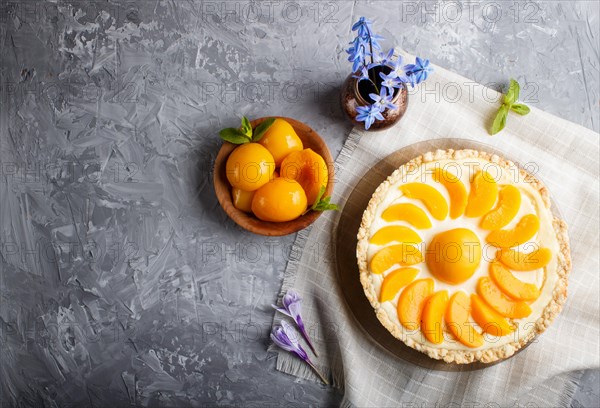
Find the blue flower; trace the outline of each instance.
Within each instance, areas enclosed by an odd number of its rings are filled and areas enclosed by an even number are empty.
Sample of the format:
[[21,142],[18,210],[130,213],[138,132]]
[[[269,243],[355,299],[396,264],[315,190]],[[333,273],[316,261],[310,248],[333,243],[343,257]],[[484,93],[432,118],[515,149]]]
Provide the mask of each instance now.
[[[352,56],[359,52],[365,53],[365,52],[368,47],[368,39],[366,39],[362,37],[356,37],[353,41],[348,44],[352,45],[346,52]],[[349,60],[353,60],[354,58],[350,59],[349,57]]]
[[379,43],[380,40],[384,40],[384,37],[381,36],[376,34],[372,34],[367,38],[369,39],[373,49],[376,50],[381,50],[381,47]]
[[346,51],[349,55],[348,57],[348,61],[352,62],[358,60],[363,60],[365,56],[365,51],[364,46],[363,48],[362,45],[356,49],[353,47],[346,50]]
[[370,80],[367,67],[365,67],[363,66],[359,71],[358,69],[359,74],[357,76],[356,74],[352,75],[352,77],[357,78],[359,82],[360,81],[365,80]]
[[345,51],[349,54],[348,61],[353,62],[353,72],[357,72],[360,67],[365,65],[365,58],[368,54],[367,49],[368,44],[364,39],[360,37],[356,37],[354,41],[350,43],[353,46]]
[[392,92],[388,95],[387,89],[384,87],[382,87],[379,95],[372,93],[368,96],[375,102],[374,105],[379,107],[380,111],[382,112],[386,109],[395,110],[397,107],[391,102],[393,98],[393,94]]
[[409,82],[408,73],[407,75],[406,65],[403,65],[403,60],[401,56],[398,56],[397,60],[392,63],[391,66],[392,70],[388,75],[388,76],[392,76],[393,75],[398,78],[401,82]]
[[368,65],[367,68],[370,69],[376,66],[381,66],[388,65],[394,62],[392,60],[394,54],[394,50],[393,48],[389,50],[387,54],[383,53],[384,52],[379,52],[374,55],[374,62]]
[[415,64],[408,64],[405,68],[410,79],[412,84],[418,84],[426,80],[433,71],[433,67],[430,65],[430,61],[427,59],[421,59],[420,57],[416,57]]
[[361,18],[352,26],[352,31],[358,31],[357,36],[369,42],[373,49],[381,49],[379,41],[384,39],[383,37],[372,32],[372,23],[368,20],[363,17],[359,17]]
[[365,122],[365,129],[368,130],[374,122],[376,120],[385,120],[382,114],[379,106],[375,104],[371,105],[363,106],[357,106],[356,109],[357,113],[356,120]]
[[[381,86],[386,88],[386,97],[391,97],[394,93],[394,89],[400,88],[409,83],[413,86],[426,80],[433,71],[433,67],[429,65],[429,60],[416,57],[415,63],[403,65],[403,60],[400,55],[394,60],[394,48],[390,49],[387,53],[382,53],[379,42],[383,37],[372,32],[372,23],[364,17],[360,17],[357,22],[352,25],[352,31],[356,31],[357,35],[346,52],[349,54],[348,61],[352,63],[352,76],[360,81],[369,79],[377,89],[379,83],[369,76],[369,70],[379,67],[378,72],[387,67],[391,70],[387,73],[380,72]],[[367,112],[361,112],[367,130],[374,121],[375,110],[366,116]],[[387,109],[382,101],[379,113]],[[370,64],[366,61],[370,56]],[[380,99],[382,95],[377,95]],[[371,118],[367,122],[367,117]]]
[[380,76],[383,80],[381,84],[386,87],[389,88],[390,93],[394,92],[393,91],[393,88],[400,88],[402,84],[402,83],[401,79],[397,77],[393,70],[391,73],[387,75],[382,72],[381,71]]
[[362,58],[357,58],[353,61],[352,70],[353,72],[357,72],[363,65],[364,67],[364,57]]
[[371,33],[371,27],[372,23],[364,17],[360,17],[358,21],[352,26],[352,31],[354,31],[358,30],[358,35],[362,37],[369,36]]

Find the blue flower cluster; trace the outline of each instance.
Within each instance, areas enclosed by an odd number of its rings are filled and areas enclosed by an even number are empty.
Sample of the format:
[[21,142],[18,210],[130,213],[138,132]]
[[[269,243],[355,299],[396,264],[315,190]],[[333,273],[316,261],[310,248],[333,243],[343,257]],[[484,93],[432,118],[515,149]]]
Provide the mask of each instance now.
[[[352,31],[358,32],[356,38],[350,43],[351,47],[346,50],[349,55],[348,59],[352,64],[353,76],[360,81],[366,80],[370,81],[378,92],[369,95],[373,103],[366,106],[358,106],[356,120],[365,122],[365,128],[369,129],[376,120],[384,120],[382,113],[387,109],[396,109],[395,105],[391,102],[395,91],[407,84],[414,86],[426,80],[433,70],[428,60],[417,57],[414,64],[404,64],[401,56],[395,57],[393,48],[386,53],[381,51],[380,41],[384,38],[372,32],[372,23],[363,17],[358,20],[352,27]],[[376,67],[389,67],[389,73],[379,72],[380,78],[373,78],[370,71]],[[370,64],[366,59],[370,58]]]

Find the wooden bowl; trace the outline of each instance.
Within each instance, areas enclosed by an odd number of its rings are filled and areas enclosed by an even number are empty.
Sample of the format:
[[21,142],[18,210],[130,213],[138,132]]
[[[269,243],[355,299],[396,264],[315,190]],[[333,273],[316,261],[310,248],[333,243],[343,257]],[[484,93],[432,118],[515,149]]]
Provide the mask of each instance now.
[[[226,160],[237,145],[228,142],[224,142],[216,158],[213,176],[214,186],[219,203],[231,219],[243,228],[256,234],[268,236],[281,236],[291,234],[303,229],[310,225],[320,216],[321,212],[311,210],[305,214],[293,220],[285,222],[269,222],[260,220],[252,214],[246,213],[234,207],[232,200],[231,187],[226,176]],[[309,148],[321,155],[327,164],[329,173],[328,180],[324,197],[331,196],[334,184],[334,162],[327,146],[321,137],[306,124],[287,117],[278,117],[287,121],[294,129],[298,136],[302,141],[304,148]],[[252,127],[254,128],[269,117],[252,120]]]

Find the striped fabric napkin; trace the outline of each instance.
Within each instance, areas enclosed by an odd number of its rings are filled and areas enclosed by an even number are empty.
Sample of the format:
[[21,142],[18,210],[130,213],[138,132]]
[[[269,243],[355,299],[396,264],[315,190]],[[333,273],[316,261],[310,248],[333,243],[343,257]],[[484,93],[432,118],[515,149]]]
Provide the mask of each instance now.
[[[378,133],[367,133],[356,127],[350,134],[336,162],[336,185],[333,201],[343,206],[360,179],[377,163],[394,151],[423,140],[458,138],[486,144],[507,158],[536,171],[536,175],[547,185],[562,218],[568,223],[573,263],[567,303],[550,328],[519,354],[499,364],[481,370],[462,372],[437,371],[416,366],[387,352],[369,337],[354,319],[345,301],[336,270],[334,239],[341,213],[327,212],[310,228],[299,233],[292,251],[294,255],[287,266],[280,296],[292,287],[304,297],[303,316],[318,352],[317,366],[332,379],[334,386],[344,389],[344,406],[412,406],[446,406],[450,403],[475,406],[569,406],[578,378],[575,370],[599,367],[600,330],[599,227],[599,138],[597,133],[534,108],[526,117],[510,114],[505,130],[491,138],[486,131],[499,105],[499,93],[437,66],[435,73],[411,93],[406,115],[394,128]],[[277,370],[301,377],[318,380],[308,366],[288,353],[277,350]]]

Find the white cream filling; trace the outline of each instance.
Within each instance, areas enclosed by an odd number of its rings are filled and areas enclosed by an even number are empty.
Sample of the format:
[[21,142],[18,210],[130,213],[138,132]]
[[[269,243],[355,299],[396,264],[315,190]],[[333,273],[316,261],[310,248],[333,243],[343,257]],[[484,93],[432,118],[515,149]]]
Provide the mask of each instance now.
[[[370,238],[382,227],[390,225],[404,225],[412,228],[422,237],[423,243],[418,247],[423,251],[434,236],[441,232],[456,228],[468,228],[478,236],[482,246],[482,257],[479,267],[467,281],[457,285],[450,285],[436,279],[429,270],[425,262],[412,266],[421,270],[415,279],[434,278],[436,291],[447,289],[450,296],[460,289],[468,294],[476,293],[476,284],[480,277],[488,276],[489,265],[498,249],[486,243],[485,238],[490,232],[479,227],[481,218],[470,218],[463,216],[453,220],[449,216],[443,221],[436,220],[420,201],[404,197],[399,188],[402,184],[414,182],[423,182],[436,188],[445,198],[450,206],[450,197],[445,187],[432,179],[433,166],[440,166],[458,177],[469,192],[471,176],[478,170],[483,168],[500,184],[512,184],[521,190],[521,206],[517,215],[504,229],[513,228],[524,215],[536,214],[540,221],[540,229],[532,239],[517,248],[526,253],[536,248],[545,247],[552,251],[553,257],[550,263],[544,268],[526,272],[514,272],[515,277],[525,282],[536,284],[541,290],[540,297],[530,304],[532,312],[527,318],[510,320],[518,327],[513,334],[501,337],[484,334],[485,344],[478,349],[469,348],[444,332],[444,341],[440,344],[433,344],[426,339],[420,330],[410,331],[402,326],[397,316],[397,305],[400,292],[390,301],[383,302],[382,307],[392,322],[414,341],[435,348],[466,350],[483,350],[508,344],[526,336],[534,329],[535,323],[541,316],[545,307],[552,298],[552,292],[557,280],[557,256],[559,245],[552,225],[553,217],[538,191],[524,180],[516,168],[510,170],[483,159],[470,158],[460,160],[442,160],[423,164],[418,169],[390,187],[383,201],[378,205],[369,233]],[[432,228],[420,230],[405,222],[386,222],[381,217],[382,212],[393,204],[409,202],[422,208],[428,215],[432,223]],[[376,297],[379,298],[382,283],[385,276],[399,265],[395,265],[383,273],[370,275]],[[369,262],[374,254],[384,246],[369,244],[367,256]],[[481,333],[481,328],[472,321],[474,327]]]

